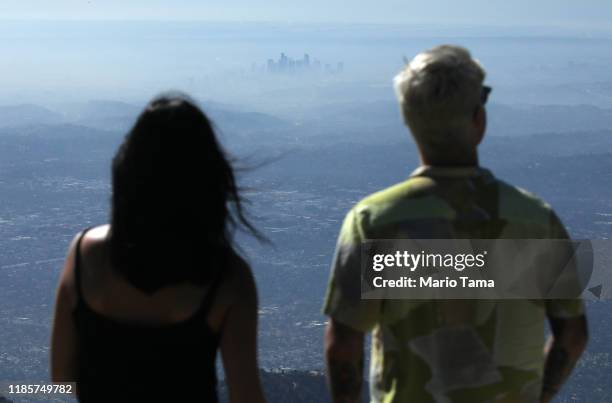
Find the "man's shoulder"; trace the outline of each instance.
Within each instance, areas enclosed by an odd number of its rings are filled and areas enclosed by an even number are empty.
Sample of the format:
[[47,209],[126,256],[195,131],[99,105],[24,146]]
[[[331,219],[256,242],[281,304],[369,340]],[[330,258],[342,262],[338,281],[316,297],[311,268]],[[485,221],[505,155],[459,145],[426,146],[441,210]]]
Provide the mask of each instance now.
[[371,194],[363,198],[356,206],[370,206],[375,207],[381,205],[387,205],[395,202],[422,197],[428,195],[435,185],[435,183],[431,178],[415,176]]
[[[437,182],[431,178],[423,176],[413,176],[404,181],[371,194],[357,202],[350,212],[358,222],[367,221],[370,225],[397,220],[415,220],[427,218],[447,219],[452,220],[456,213],[453,208],[453,200],[446,199],[443,193],[437,191]],[[552,207],[541,198],[526,190],[491,176],[487,183],[488,189],[487,194],[493,194],[496,199],[497,211],[500,219],[509,222],[527,222],[533,224],[549,225],[554,214]]]
[[554,214],[552,207],[545,201],[533,193],[520,187],[509,184],[502,180],[496,179],[498,192],[498,204],[499,214],[501,218],[509,221],[540,221],[547,223],[550,219],[552,214]]
[[431,178],[423,177],[411,177],[404,181],[369,195],[356,203],[349,213],[353,218],[359,227],[379,227],[394,222],[416,220],[427,218],[436,217],[447,219],[452,219],[454,214],[451,205],[442,197],[435,193],[436,183]]
[[362,213],[366,211],[370,213],[377,213],[388,212],[399,205],[411,205],[423,204],[423,207],[433,201],[430,207],[434,207],[435,201],[444,202],[444,199],[434,194],[435,182],[429,178],[425,177],[411,177],[406,180],[371,194],[360,200],[353,208],[356,213]]

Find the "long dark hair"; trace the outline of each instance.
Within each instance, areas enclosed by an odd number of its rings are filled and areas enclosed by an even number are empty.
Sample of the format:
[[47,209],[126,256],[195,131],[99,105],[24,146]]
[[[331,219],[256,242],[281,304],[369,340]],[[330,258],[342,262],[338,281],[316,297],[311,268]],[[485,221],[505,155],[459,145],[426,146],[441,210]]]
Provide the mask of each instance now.
[[218,142],[211,123],[202,110],[186,95],[178,93],[159,95],[143,111],[117,151],[112,163],[112,199],[110,239],[110,253],[112,265],[134,286],[150,294],[167,285],[187,282],[202,285],[209,283],[224,265],[232,251],[232,229],[241,226],[259,237],[258,233],[245,216],[231,163]]

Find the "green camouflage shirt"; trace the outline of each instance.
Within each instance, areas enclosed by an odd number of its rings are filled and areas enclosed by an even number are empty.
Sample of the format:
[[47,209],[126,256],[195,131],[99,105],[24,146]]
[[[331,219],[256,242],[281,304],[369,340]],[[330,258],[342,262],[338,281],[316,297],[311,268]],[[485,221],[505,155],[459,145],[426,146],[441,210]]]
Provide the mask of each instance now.
[[360,244],[367,239],[443,239],[464,238],[487,239],[509,238],[567,239],[568,235],[560,221],[549,206],[534,196],[495,178],[488,170],[475,167],[420,167],[404,182],[367,197],[352,208],[345,218],[339,237],[323,312],[338,321],[363,332],[372,331],[370,385],[372,402],[470,402],[537,402],[540,394],[544,362],[544,325],[546,316],[569,317],[584,314],[584,308],[581,300],[417,300],[362,300],[360,296]]

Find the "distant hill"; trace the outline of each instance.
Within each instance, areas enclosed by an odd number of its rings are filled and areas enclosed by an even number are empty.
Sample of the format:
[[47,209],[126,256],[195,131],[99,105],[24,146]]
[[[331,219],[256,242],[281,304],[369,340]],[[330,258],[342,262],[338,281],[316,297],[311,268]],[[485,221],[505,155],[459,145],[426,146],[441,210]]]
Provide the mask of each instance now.
[[612,129],[597,131],[570,131],[561,133],[550,132],[526,136],[494,136],[486,137],[479,151],[483,158],[493,158],[496,162],[500,160],[500,155],[516,155],[522,158],[531,155],[568,156],[578,154],[587,154],[607,152],[608,153],[612,152]]
[[[289,121],[268,114],[243,110],[233,106],[209,102],[203,103],[203,109],[212,120],[223,142],[230,147],[241,147],[247,143],[258,144],[304,144],[319,141],[324,144],[341,141],[368,143],[401,140],[407,133],[397,104],[393,99],[381,101],[366,101],[318,105]],[[488,127],[487,132],[489,136],[510,137],[544,133],[562,134],[576,132],[592,132],[612,129],[612,110],[586,105],[504,105],[492,103],[488,107]],[[110,100],[94,100],[88,102],[62,106],[61,114],[41,106],[28,104],[0,107],[0,129],[12,129],[41,126],[74,125],[123,134],[129,130],[142,110],[142,105]]]
[[20,105],[16,105],[0,106],[0,128],[14,127],[47,124],[57,124],[65,120],[64,116],[41,106],[30,104],[22,104]]
[[84,103],[71,105],[67,111],[67,116],[70,121],[76,124],[104,130],[119,131],[125,131],[133,124],[138,115],[142,110],[142,106],[139,106],[124,102],[108,100],[94,100]]
[[17,128],[0,128],[0,168],[5,169],[9,166],[22,167],[25,171],[32,170],[32,164],[45,164],[45,161],[63,161],[67,163],[97,160],[109,164],[112,156],[121,140],[120,134],[72,124],[58,124],[56,125],[47,125],[29,126]]
[[210,108],[204,108],[210,119],[224,130],[245,130],[249,132],[265,130],[273,130],[281,128],[287,128],[288,123],[282,119],[266,114],[254,112],[244,112]]
[[[94,100],[83,103],[75,103],[61,106],[62,114],[40,106],[27,104],[22,105],[0,106],[0,130],[7,129],[12,132],[50,131],[39,127],[55,126],[74,127],[84,127],[123,134],[131,128],[142,111],[144,106],[125,102],[109,100]],[[226,105],[211,102],[203,105],[204,111],[212,121],[221,136],[227,135],[228,142],[240,143],[252,137],[253,133],[266,134],[265,138],[259,135],[257,141],[268,141],[272,138],[266,135],[274,132],[274,138],[286,136],[292,131],[289,123],[279,118],[263,113],[245,111]],[[64,128],[58,127],[55,133],[60,133]]]
[[[145,106],[110,100],[95,100],[72,106],[68,118],[73,122],[77,124],[104,130],[110,130],[127,131],[132,126]],[[202,107],[204,111],[217,127],[226,132],[232,132],[239,131],[243,132],[260,131],[264,129],[272,130],[281,126],[287,126],[284,121],[272,116],[260,113],[240,111],[228,106],[211,103],[204,103]]]
[[[612,129],[612,110],[588,105],[509,105],[492,103],[487,106],[488,116],[487,134],[491,136],[518,136],[545,133],[559,133],[608,130]],[[406,131],[397,102],[391,99],[382,101],[363,101],[333,105],[322,105],[312,109],[305,118],[312,132],[324,131],[349,134],[357,141],[373,141],[380,142],[383,136],[388,139]]]
[[493,135],[523,135],[541,133],[561,133],[579,131],[589,131],[608,130],[612,129],[612,110],[597,107],[589,105],[541,105],[510,106],[491,103],[488,107],[488,134]]

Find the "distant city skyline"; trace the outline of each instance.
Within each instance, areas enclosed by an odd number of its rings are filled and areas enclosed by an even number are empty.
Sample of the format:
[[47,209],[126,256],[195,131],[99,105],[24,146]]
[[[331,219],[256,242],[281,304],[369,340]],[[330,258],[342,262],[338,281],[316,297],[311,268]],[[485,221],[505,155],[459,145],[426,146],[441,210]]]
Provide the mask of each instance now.
[[248,21],[293,22],[317,22],[437,24],[504,25],[540,25],[564,27],[577,27],[603,29],[612,29],[612,3],[608,0],[587,0],[578,2],[570,0],[515,0],[511,2],[498,0],[468,0],[460,2],[449,0],[430,0],[426,2],[403,0],[381,0],[375,3],[363,0],[347,1],[312,0],[307,3],[288,2],[280,0],[259,0],[256,7],[249,0],[236,0],[230,3],[215,3],[196,0],[183,0],[179,2],[171,2],[167,0],[134,0],[127,2],[120,0],[55,0],[51,2],[44,0],[5,0],[0,5],[0,15],[2,19],[76,19],[167,20]]
[[268,59],[265,65],[259,65],[255,62],[252,67],[253,71],[264,70],[268,73],[277,74],[277,73],[284,74],[318,73],[335,74],[339,74],[344,72],[344,61],[338,61],[334,64],[322,61],[317,58],[311,58],[310,53],[305,53],[301,59],[295,59],[288,56],[282,51],[279,58],[276,62],[273,58]]

